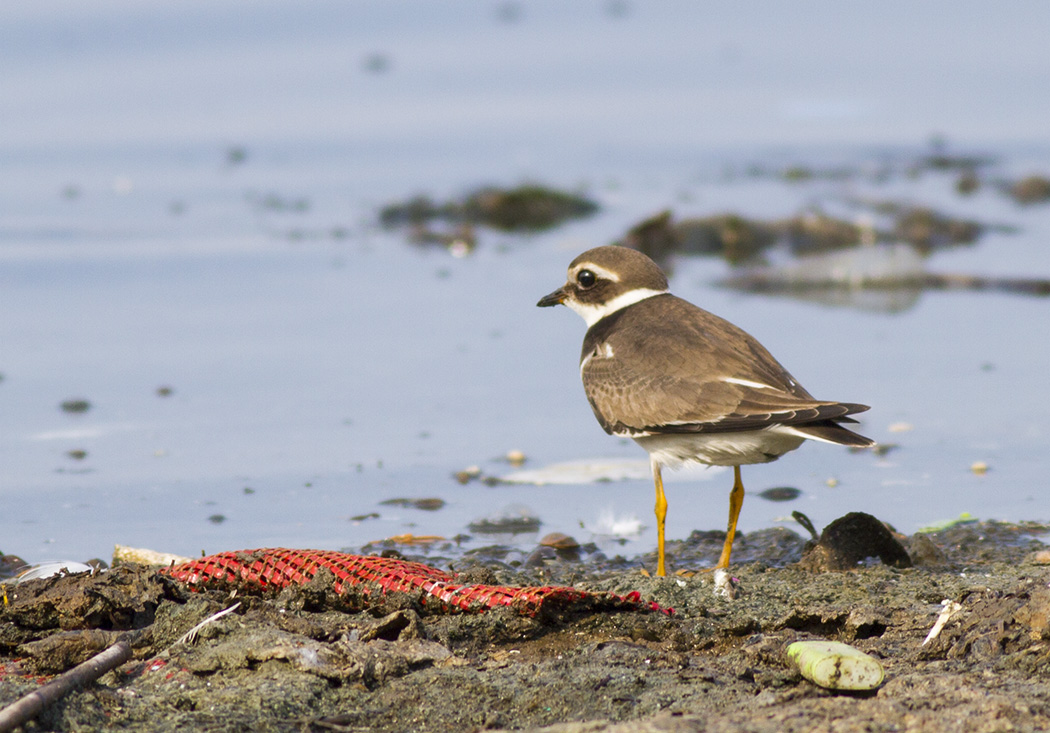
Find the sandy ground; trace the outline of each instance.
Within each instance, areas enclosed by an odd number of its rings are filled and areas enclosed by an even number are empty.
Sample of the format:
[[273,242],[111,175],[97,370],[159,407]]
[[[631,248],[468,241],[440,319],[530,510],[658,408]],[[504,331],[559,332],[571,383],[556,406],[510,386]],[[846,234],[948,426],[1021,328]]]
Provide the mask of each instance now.
[[[739,595],[732,601],[715,595],[709,573],[650,579],[639,569],[653,558],[563,560],[554,555],[524,572],[489,559],[468,572],[479,581],[518,585],[559,584],[622,593],[632,590],[674,612],[557,608],[530,619],[507,609],[478,614],[429,615],[403,595],[367,612],[346,613],[315,588],[297,588],[267,597],[238,592],[239,609],[202,630],[193,644],[176,641],[197,622],[235,602],[229,590],[193,592],[143,567],[126,567],[99,574],[33,581],[8,589],[8,602],[0,612],[0,707],[100,650],[129,628],[134,631],[135,659],[45,710],[31,730],[375,731],[516,729],[562,731],[1030,731],[1050,729],[1050,573],[1038,539],[1045,526],[983,523],[904,540],[915,566],[894,568],[872,560],[851,571],[820,572],[800,563],[804,542],[786,529],[737,536],[735,553]],[[806,681],[783,657],[786,643],[811,637],[844,641],[880,660],[887,675],[879,690],[864,693],[832,692]],[[698,534],[669,546],[676,567],[700,567],[718,552],[719,533]],[[947,598],[962,606],[936,639],[922,646]]]

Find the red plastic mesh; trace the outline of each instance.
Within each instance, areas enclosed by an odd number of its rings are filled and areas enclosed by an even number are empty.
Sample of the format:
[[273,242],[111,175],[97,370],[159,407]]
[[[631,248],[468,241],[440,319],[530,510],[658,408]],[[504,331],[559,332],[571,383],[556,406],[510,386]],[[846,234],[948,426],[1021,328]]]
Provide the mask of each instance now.
[[190,585],[228,585],[278,590],[288,586],[309,584],[321,569],[330,571],[334,577],[332,590],[341,595],[353,593],[361,608],[367,608],[374,600],[389,592],[415,594],[425,610],[443,612],[457,611],[478,612],[501,606],[509,606],[526,615],[534,616],[543,608],[555,605],[562,607],[579,603],[637,610],[663,610],[657,604],[641,602],[637,591],[624,596],[590,593],[566,586],[514,587],[456,584],[454,576],[423,564],[390,558],[353,555],[334,551],[268,548],[219,553],[165,569],[166,574]]

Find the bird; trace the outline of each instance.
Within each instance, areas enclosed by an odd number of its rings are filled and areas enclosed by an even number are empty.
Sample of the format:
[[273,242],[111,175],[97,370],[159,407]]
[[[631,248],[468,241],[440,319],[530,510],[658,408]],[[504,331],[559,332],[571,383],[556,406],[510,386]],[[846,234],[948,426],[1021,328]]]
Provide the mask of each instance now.
[[734,482],[730,492],[727,533],[719,560],[713,569],[726,575],[744,495],[740,466],[770,462],[799,447],[806,439],[858,448],[872,447],[876,442],[843,426],[857,421],[849,416],[870,409],[866,404],[817,400],[753,337],[732,323],[670,293],[667,276],[647,255],[625,246],[609,245],[587,250],[570,262],[566,284],[538,300],[539,308],[564,304],[582,317],[588,326],[580,356],[580,371],[586,396],[601,427],[609,434],[631,438],[648,452],[655,489],[658,549],[656,576],[666,576],[665,525],[668,506],[660,471],[690,463],[734,467]]

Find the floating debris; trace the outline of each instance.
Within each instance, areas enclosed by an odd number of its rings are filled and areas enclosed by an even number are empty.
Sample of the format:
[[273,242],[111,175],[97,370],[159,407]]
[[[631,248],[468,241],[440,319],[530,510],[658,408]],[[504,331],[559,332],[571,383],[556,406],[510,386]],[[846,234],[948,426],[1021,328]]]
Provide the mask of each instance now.
[[418,196],[407,201],[388,205],[381,209],[379,215],[380,223],[387,228],[410,226],[419,228],[438,220],[457,225],[480,225],[508,232],[536,232],[550,229],[568,220],[590,216],[599,210],[598,204],[579,194],[566,192],[535,184],[527,184],[512,188],[488,187],[477,191],[460,200],[437,203],[425,196]]
[[91,409],[92,405],[89,400],[77,398],[75,399],[69,399],[60,403],[61,410],[67,413],[74,414],[80,414],[85,413]]
[[445,500],[438,498],[392,498],[379,502],[380,505],[393,506],[409,507],[427,511],[435,511],[445,507]]
[[972,463],[970,467],[970,471],[976,475],[981,476],[986,474],[989,470],[989,466],[986,462],[982,461],[977,461]]
[[511,505],[495,515],[472,522],[468,525],[468,529],[472,532],[483,534],[521,534],[537,532],[542,524],[541,520],[529,509],[522,505]]
[[235,145],[227,148],[225,156],[226,165],[231,166],[241,165],[247,161],[248,157],[248,152],[247,147]]
[[514,449],[507,452],[505,459],[509,464],[515,467],[519,467],[525,463],[527,459],[525,454],[522,451]]
[[979,521],[976,517],[968,512],[963,512],[957,517],[953,519],[942,520],[926,526],[922,527],[917,530],[918,533],[931,533],[944,531],[962,525],[975,524]]
[[774,487],[764,490],[758,494],[761,498],[775,502],[785,502],[797,499],[803,493],[799,488],[785,486],[783,487]]
[[[720,256],[730,263],[742,263],[753,259],[760,253],[776,243],[778,236],[777,228],[769,223],[749,219],[736,214],[727,213],[708,217],[683,220],[673,226],[673,238],[678,244],[676,251],[691,254],[712,254]],[[663,264],[657,257],[650,255],[658,263]],[[666,223],[670,226],[670,216]]]
[[1034,175],[1020,180],[1010,186],[1008,190],[1009,195],[1020,204],[1032,204],[1050,201],[1050,179],[1042,176]]
[[966,171],[960,175],[955,184],[955,188],[958,193],[965,196],[975,193],[981,187],[981,179],[972,171]]
[[719,244],[713,242],[713,237],[708,237],[706,230],[700,232],[695,242],[691,240],[674,228],[672,221],[672,211],[664,210],[640,222],[629,229],[618,244],[641,251],[670,272],[670,256],[677,252],[701,254],[720,254],[722,250]]
[[302,197],[289,197],[273,192],[263,194],[249,194],[249,202],[258,209],[276,213],[285,213],[302,214],[308,212],[311,207],[309,199]]
[[453,474],[453,476],[458,483],[462,484],[466,484],[474,480],[481,478],[482,474],[481,468],[475,465],[466,468]]
[[[929,208],[891,201],[853,199],[848,203],[871,212],[850,220],[831,216],[819,210],[810,210],[785,219],[757,220],[732,212],[675,221],[670,210],[663,210],[631,227],[618,243],[642,251],[666,269],[670,269],[672,254],[719,256],[732,265],[756,264],[765,253],[777,248],[793,256],[821,254],[858,249],[877,244],[892,245],[911,245],[921,256],[939,248],[972,243],[987,231],[1014,232],[1015,228],[1003,225],[991,225],[942,213]],[[881,227],[876,225],[875,217],[884,220]]]
[[973,243],[986,230],[983,225],[975,221],[955,218],[941,214],[931,209],[922,207],[913,208],[901,207],[894,212],[894,220],[893,237],[925,251],[953,245]]
[[390,70],[392,62],[390,56],[381,52],[374,52],[367,55],[362,62],[363,69],[367,72],[375,74],[381,74]]
[[644,220],[630,229],[619,243],[643,252],[667,269],[671,254],[720,256],[732,265],[756,261],[759,255],[777,245],[796,255],[846,249],[875,241],[877,235],[869,225],[834,218],[818,211],[810,211],[787,219],[766,221],[751,219],[735,213],[724,213],[706,217],[688,218],[674,223],[671,211],[665,210]]
[[869,449],[851,449],[851,452],[861,452],[864,450],[869,450],[879,457],[883,457],[900,448],[900,444],[896,443],[885,443],[881,442]]
[[448,250],[451,255],[456,258],[463,258],[473,252],[477,244],[475,231],[472,225],[465,223],[457,226],[448,231],[436,230],[426,223],[412,225],[409,232],[409,241],[416,245],[429,246],[441,246]]
[[600,209],[595,202],[578,194],[564,192],[538,185],[523,185],[513,189],[489,188],[483,189],[468,197],[464,203],[464,212],[467,219],[505,231],[544,231],[571,219],[588,217]]
[[823,688],[839,690],[856,691],[874,690],[882,684],[885,674],[881,664],[873,657],[847,644],[833,641],[796,641],[787,647],[786,656],[798,669],[804,678]]
[[369,544],[391,544],[411,546],[427,546],[437,542],[446,541],[445,537],[437,535],[415,535],[410,533],[406,533],[389,537],[376,543]]

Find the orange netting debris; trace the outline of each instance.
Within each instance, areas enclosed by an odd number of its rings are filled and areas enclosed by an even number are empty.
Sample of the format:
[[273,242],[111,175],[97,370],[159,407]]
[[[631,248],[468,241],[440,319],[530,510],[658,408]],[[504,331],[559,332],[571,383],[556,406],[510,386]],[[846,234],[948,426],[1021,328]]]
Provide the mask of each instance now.
[[277,590],[290,586],[309,584],[320,571],[327,570],[333,575],[332,590],[339,595],[352,596],[362,609],[377,602],[387,593],[405,593],[414,595],[425,610],[436,612],[479,612],[502,606],[512,607],[523,614],[533,616],[542,609],[554,606],[562,608],[577,604],[613,609],[666,611],[654,603],[641,601],[637,591],[621,596],[609,593],[592,593],[565,586],[511,587],[456,583],[455,576],[420,563],[382,557],[353,555],[334,551],[264,548],[220,553],[163,569],[165,574],[190,585],[231,585]]

